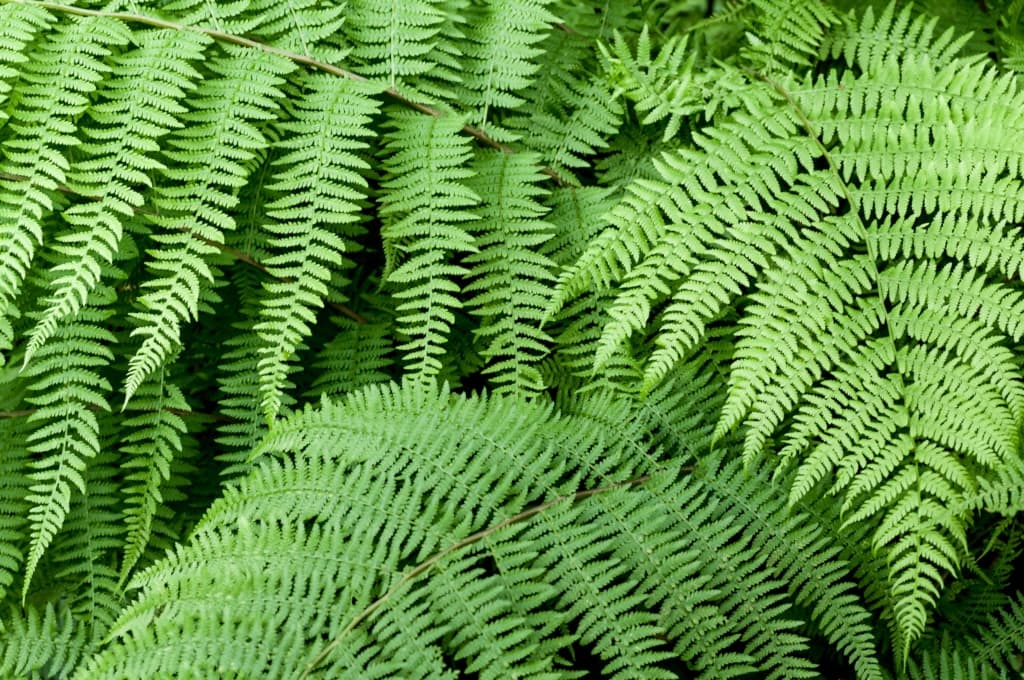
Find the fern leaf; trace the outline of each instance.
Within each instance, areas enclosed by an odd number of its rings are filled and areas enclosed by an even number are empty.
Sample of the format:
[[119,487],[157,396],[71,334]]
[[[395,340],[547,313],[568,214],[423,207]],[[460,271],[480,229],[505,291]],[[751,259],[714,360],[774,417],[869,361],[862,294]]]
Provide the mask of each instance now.
[[[291,0],[283,3],[272,0],[259,0],[249,3],[243,16],[246,25],[232,29],[241,34],[249,33],[260,36],[262,41],[285,50],[291,50],[308,57],[329,59],[337,55],[336,51],[327,48],[328,38],[339,32],[348,19],[346,2],[318,0]],[[207,9],[211,3],[202,3]],[[214,7],[221,5],[217,2]]]
[[137,12],[170,18],[183,25],[211,28],[230,34],[254,36],[261,42],[309,57],[326,59],[341,58],[343,54],[328,47],[328,38],[339,32],[345,21],[345,3],[319,0],[290,0],[281,4],[270,0],[231,0],[213,3],[202,0],[174,0],[170,2],[159,0],[132,0],[123,4],[124,11]]
[[[509,398],[457,397],[417,381],[403,386],[372,386],[279,421],[257,454],[262,462],[208,511],[189,543],[133,580],[143,593],[127,610],[110,637],[116,642],[82,666],[90,678],[160,674],[187,661],[191,669],[285,677],[306,670],[364,677],[435,677],[456,673],[456,663],[485,677],[565,677],[556,664],[565,625],[610,678],[670,678],[673,655],[693,670],[718,677],[740,677],[761,670],[769,677],[811,677],[805,641],[787,615],[789,598],[772,575],[798,573],[805,603],[822,596],[836,611],[816,614],[834,630],[836,616],[849,616],[859,638],[837,636],[867,677],[874,677],[865,613],[849,600],[835,556],[799,518],[780,526],[759,514],[770,497],[780,517],[788,511],[768,485],[745,474],[740,464],[712,463],[703,476],[654,467],[642,452],[644,426],[632,428],[629,404],[619,399],[600,409],[609,423],[583,416],[555,416],[549,406]],[[570,503],[564,496],[521,514],[533,499],[603,482],[606,486]],[[825,552],[821,560],[802,564],[799,547],[810,541]],[[614,487],[614,480],[646,470],[651,478]],[[334,639],[322,656],[323,635]]]
[[268,427],[268,423],[263,413],[258,368],[258,350],[263,341],[250,329],[239,328],[240,332],[229,340],[218,366],[218,385],[221,395],[218,400],[223,413],[231,419],[220,426],[217,441],[225,450],[220,455],[220,461],[226,465],[220,475],[229,479],[247,472],[249,468],[246,458],[251,448],[265,437]]
[[12,608],[8,616],[0,620],[0,632],[5,640],[0,653],[0,673],[10,677],[29,677],[34,674],[63,679],[70,678],[86,650],[85,631],[74,625],[74,618],[67,608],[48,604],[43,607],[30,606],[24,609]]
[[[647,391],[695,351],[710,326],[733,310],[739,315],[728,396],[715,434],[719,439],[742,427],[747,464],[778,451],[780,473],[796,462],[790,501],[826,491],[842,495],[848,528],[865,521],[873,527],[873,546],[889,559],[888,601],[903,660],[922,633],[945,579],[958,571],[967,549],[963,539],[969,517],[942,508],[963,507],[979,479],[998,477],[1018,457],[1022,375],[1010,347],[1020,336],[1018,234],[1003,226],[1024,216],[1018,150],[1005,143],[1005,134],[1021,127],[1021,96],[1012,80],[973,60],[954,60],[955,44],[942,40],[932,53],[901,37],[931,31],[924,22],[911,25],[888,10],[879,20],[846,18],[840,52],[848,61],[821,75],[780,77],[747,86],[749,93],[723,120],[693,134],[694,147],[664,154],[655,164],[660,180],[635,179],[613,216],[612,225],[561,278],[554,309],[595,283],[604,289],[617,287],[594,362],[598,369],[650,342],[643,387]],[[772,51],[747,55],[770,73],[804,65],[817,29],[803,28],[800,37],[771,40]],[[782,30],[780,8],[757,4],[762,30]],[[878,49],[878,26],[896,37],[890,48]],[[832,20],[824,14],[795,21],[826,27]]]
[[347,319],[335,319],[334,323],[339,326],[338,331],[318,354],[314,367],[316,374],[310,395],[338,396],[370,384],[388,381],[392,362],[392,324],[387,321],[371,321],[359,324]]
[[839,22],[835,12],[829,5],[803,3],[796,0],[752,0],[754,11],[753,30],[746,35],[751,62],[766,71],[779,70],[793,65],[802,66],[809,65],[817,53],[827,30]]
[[659,200],[668,192],[669,184],[662,182],[639,180],[629,186],[629,194],[623,197],[607,217],[612,225],[593,238],[579,258],[562,272],[552,301],[545,317],[550,318],[569,301],[592,288],[607,288],[619,282],[638,262],[644,253],[668,231],[664,217],[658,207]]
[[653,56],[648,29],[646,25],[637,39],[636,56],[632,54],[624,37],[617,34],[610,49],[602,47],[602,56],[608,80],[616,87],[615,95],[623,95],[633,103],[637,112],[643,115],[639,123],[649,125],[668,118],[661,138],[666,141],[676,136],[681,128],[684,120],[703,110],[702,83],[694,75],[697,51],[689,48],[688,36],[673,38],[661,45],[657,57]]
[[[109,439],[102,442],[104,446],[93,459],[89,460],[84,472],[85,492],[74,494],[64,525],[50,547],[47,556],[47,566],[66,588],[63,595],[75,617],[75,624],[84,629],[90,646],[98,644],[108,632],[123,604],[114,560],[124,541],[124,527],[118,505],[118,460],[108,443]],[[100,431],[109,431],[102,421],[111,415],[105,414],[105,418],[101,418]]]
[[[86,308],[57,329],[53,341],[40,349],[36,359],[22,374],[33,379],[31,390],[36,393],[25,399],[38,408],[28,419],[35,426],[28,438],[29,451],[37,457],[27,499],[31,506],[29,513],[30,541],[24,568],[23,600],[43,554],[66,519],[74,492],[86,493],[85,469],[89,460],[96,456],[100,449],[99,426],[95,410],[106,411],[110,409],[107,399],[111,386],[99,371],[114,359],[110,347],[114,341],[114,336],[100,325],[110,316],[110,312]],[[112,298],[112,290],[101,288],[94,292],[94,300],[101,292]]]
[[245,165],[269,145],[259,126],[280,105],[282,77],[293,69],[295,65],[279,56],[228,48],[226,57],[207,64],[215,76],[200,84],[191,101],[191,110],[181,117],[186,127],[168,139],[168,157],[175,165],[162,171],[164,180],[155,186],[153,203],[159,212],[151,219],[162,231],[152,237],[156,245],[148,251],[153,277],[145,283],[146,292],[137,300],[143,310],[133,315],[139,325],[131,333],[143,340],[131,360],[125,386],[125,404],[151,372],[156,371],[179,346],[182,324],[197,317],[201,289],[214,279],[208,260],[218,252],[216,245],[224,242],[224,232],[235,229],[235,220],[228,211],[239,202],[235,191],[245,183],[249,172]]
[[618,129],[622,121],[623,111],[620,102],[613,96],[603,78],[596,74],[591,40],[579,33],[580,26],[574,26],[572,30],[553,30],[540,46],[545,55],[546,63],[527,90],[522,112],[508,115],[505,122],[508,128],[521,137],[523,146],[540,154],[545,166],[555,171],[563,183],[574,180],[573,172],[589,169],[594,153],[608,147],[608,140]]
[[352,239],[360,233],[352,225],[359,220],[359,201],[365,198],[366,182],[358,172],[369,167],[356,154],[368,146],[358,138],[370,135],[367,125],[378,109],[375,101],[368,96],[372,90],[349,81],[324,76],[306,82],[310,91],[295,107],[295,119],[282,127],[287,136],[278,144],[286,154],[275,162],[281,169],[268,188],[283,195],[265,207],[269,218],[275,220],[265,228],[273,235],[268,248],[277,253],[266,259],[267,270],[280,281],[266,283],[260,321],[254,329],[263,342],[259,364],[263,411],[268,419],[274,419],[280,408],[280,394],[288,363],[315,320],[315,310],[327,295],[331,272],[353,266],[344,254],[358,248]]
[[834,58],[842,56],[847,66],[882,63],[892,57],[897,57],[909,51],[926,50],[936,68],[946,66],[958,55],[969,38],[967,33],[957,36],[952,27],[936,36],[938,17],[926,13],[914,14],[912,6],[906,5],[897,13],[897,3],[890,2],[879,12],[869,4],[857,19],[843,22],[827,35],[824,42],[824,50]]
[[[136,37],[138,47],[113,58],[114,77],[104,82],[98,93],[99,101],[87,111],[92,123],[80,127],[86,141],[78,148],[84,156],[69,170],[68,183],[76,193],[96,199],[71,206],[62,213],[63,220],[73,229],[59,237],[55,248],[66,260],[54,266],[51,293],[45,301],[45,311],[31,332],[25,356],[25,364],[58,329],[60,323],[80,310],[91,290],[98,284],[101,268],[111,262],[123,232],[123,223],[144,200],[138,187],[150,187],[149,171],[164,167],[153,155],[158,148],[156,140],[180,125],[175,116],[185,110],[181,102],[198,74],[190,63],[200,58],[207,39],[198,34],[169,30],[148,32]],[[106,41],[114,41],[125,28],[115,21],[103,36]]]
[[436,0],[389,0],[385,2],[374,0],[354,0],[348,4],[348,19],[345,25],[346,36],[354,46],[350,57],[361,62],[360,74],[379,79],[389,87],[400,88],[408,81],[429,72],[434,65],[429,57],[436,46],[445,16]]
[[[6,129],[13,133],[5,141],[0,171],[23,180],[0,183],[0,323],[6,327],[10,322],[9,307],[17,297],[33,263],[36,249],[44,240],[43,219],[61,204],[55,191],[66,182],[70,165],[63,149],[78,146],[81,141],[75,134],[74,123],[89,104],[89,97],[110,67],[101,61],[115,47],[128,42],[128,33],[119,22],[94,19],[85,19],[59,25],[43,39],[30,60],[20,53],[36,31],[53,21],[48,13],[32,5],[4,3],[0,8],[2,31],[2,58],[5,63],[25,63],[18,70],[6,66],[0,75],[8,78],[11,70],[20,76],[28,87],[5,106]],[[0,333],[0,352],[10,349],[13,341],[13,331],[3,329]],[[71,68],[79,75],[75,78],[64,77]]]
[[[19,74],[18,69],[7,64],[17,64],[29,61],[29,57],[24,54],[27,47],[34,39],[38,31],[52,21],[52,15],[40,7],[19,3],[9,3],[0,7],[0,14],[3,18],[0,36],[0,95],[6,100],[13,87],[9,80],[16,78]],[[9,120],[9,112],[4,112],[2,122]]]
[[552,0],[506,0],[475,8],[477,12],[470,16],[470,24],[466,31],[467,39],[459,100],[468,108],[467,117],[470,124],[479,126],[497,139],[505,141],[510,137],[498,126],[490,124],[496,110],[517,108],[525,101],[514,93],[528,86],[539,69],[536,59],[542,52],[536,45],[545,39],[550,24],[559,20],[546,9]]
[[546,219],[554,228],[554,233],[551,239],[544,244],[541,251],[561,267],[577,260],[591,240],[603,231],[605,224],[603,220],[604,216],[614,205],[613,195],[610,190],[598,187],[583,187],[581,188],[562,188],[554,190],[548,195],[547,204],[551,210]]
[[538,185],[543,178],[537,169],[537,157],[529,154],[510,155],[496,151],[486,151],[479,154],[473,168],[475,174],[468,183],[469,188],[484,199],[479,208],[480,221],[469,225],[479,252],[469,255],[464,261],[470,268],[468,276],[471,280],[463,292],[472,294],[467,303],[473,314],[483,317],[475,335],[484,344],[480,355],[492,362],[483,373],[492,376],[499,392],[509,390],[524,394],[534,393],[544,386],[533,363],[550,347],[551,340],[540,328],[543,311],[547,306],[553,262],[536,252],[551,238],[551,226],[539,218],[546,212],[536,199],[545,192]]
[[[29,505],[26,500],[27,490],[30,484],[27,474],[31,460],[26,442],[27,435],[31,431],[24,419],[9,418],[0,421],[0,450],[4,451],[0,459],[0,479],[4,480],[0,488],[0,565],[0,598],[6,599],[24,560],[24,541]],[[12,368],[6,368],[0,376],[0,383],[7,398],[3,400],[5,409],[21,401],[24,382],[15,380]]]
[[[402,301],[397,308],[399,329],[409,340],[397,348],[404,351],[407,371],[429,377],[439,372],[447,334],[454,321],[452,310],[462,306],[456,295],[460,289],[455,277],[467,274],[466,268],[451,261],[452,254],[476,250],[471,236],[463,226],[477,216],[465,210],[478,205],[480,198],[463,183],[473,173],[464,165],[472,155],[466,138],[461,136],[462,122],[454,117],[436,119],[409,112],[397,112],[388,120],[393,130],[385,140],[390,156],[383,162],[387,177],[381,185],[388,190],[382,201],[379,212],[386,221],[381,232],[389,262],[385,270],[385,282],[399,287],[394,296]],[[419,149],[427,149],[425,158]]]
[[187,429],[179,413],[190,410],[178,386],[161,379],[143,384],[129,411],[135,413],[121,424],[126,431],[121,438],[121,451],[127,456],[122,465],[127,483],[124,493],[126,502],[125,521],[128,528],[119,580],[123,583],[147,547],[157,511],[163,500],[160,486],[170,478],[172,462],[182,453],[182,437]]

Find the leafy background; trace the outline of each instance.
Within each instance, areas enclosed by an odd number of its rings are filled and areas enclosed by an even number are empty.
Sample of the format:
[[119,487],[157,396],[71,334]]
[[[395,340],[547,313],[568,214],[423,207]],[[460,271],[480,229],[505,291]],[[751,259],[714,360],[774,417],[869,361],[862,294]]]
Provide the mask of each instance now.
[[1024,125],[1022,0],[931,2],[448,0],[48,2],[0,0],[0,675],[13,678],[408,677],[754,677],[961,678],[1020,677],[1024,662],[1024,601],[1014,586],[1021,560],[1024,285]]

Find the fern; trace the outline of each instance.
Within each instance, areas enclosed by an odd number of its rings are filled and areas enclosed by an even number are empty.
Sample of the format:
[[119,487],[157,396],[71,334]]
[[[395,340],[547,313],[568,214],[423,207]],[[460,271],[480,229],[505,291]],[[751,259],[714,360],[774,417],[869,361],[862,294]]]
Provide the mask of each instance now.
[[311,396],[324,394],[328,396],[341,395],[367,385],[379,382],[388,382],[389,370],[393,366],[392,324],[387,321],[370,321],[361,324],[347,319],[339,319],[334,321],[338,327],[337,332],[318,355],[316,365],[317,375],[312,385]]
[[[113,66],[119,77],[108,80],[99,92],[102,101],[86,110],[92,122],[81,127],[86,142],[81,145],[83,156],[69,171],[68,184],[76,193],[95,199],[73,205],[63,211],[61,217],[72,229],[56,237],[60,245],[54,246],[66,260],[53,267],[45,311],[31,332],[25,355],[26,364],[56,331],[60,323],[77,313],[85,303],[86,298],[99,282],[101,268],[112,261],[123,232],[123,222],[145,200],[133,185],[149,185],[146,171],[162,165],[148,156],[158,148],[155,140],[181,124],[173,116],[184,111],[180,102],[189,86],[189,60],[196,58],[199,45],[194,34],[170,31],[148,33],[145,42],[120,56]],[[121,23],[91,26],[89,33],[107,44],[126,41]],[[138,87],[137,78],[145,82],[146,87]]]
[[[284,195],[267,206],[268,216],[281,221],[267,228],[275,236],[269,246],[282,252],[266,260],[269,273],[282,281],[268,283],[261,322],[254,328],[264,341],[259,368],[264,411],[271,420],[280,408],[280,393],[288,362],[315,320],[314,311],[326,296],[332,267],[339,268],[346,264],[343,253],[356,248],[351,238],[359,234],[350,225],[357,220],[358,200],[364,197],[359,191],[366,183],[356,170],[367,167],[354,153],[366,145],[351,138],[370,134],[364,126],[377,111],[376,103],[351,82],[322,78],[306,83],[314,92],[304,99],[294,123],[286,129],[288,142],[282,144],[287,153],[276,162],[287,169],[273,179],[270,189]],[[333,140],[333,131],[344,129],[349,136]]]
[[551,237],[550,227],[539,219],[544,210],[534,198],[543,192],[537,185],[542,178],[536,167],[536,157],[523,154],[515,156],[486,150],[473,166],[475,175],[469,183],[470,188],[485,199],[479,209],[480,222],[473,226],[475,253],[465,258],[471,283],[463,290],[471,295],[468,304],[474,313],[486,319],[476,331],[485,344],[480,354],[493,363],[483,370],[485,375],[494,375],[493,381],[505,388],[528,393],[540,390],[544,386],[530,359],[544,354],[551,340],[538,328],[549,292],[545,285],[553,280],[553,262],[535,252]]
[[[86,493],[86,469],[89,459],[95,458],[100,449],[99,424],[95,410],[106,411],[110,409],[107,399],[111,386],[98,371],[114,358],[108,346],[114,341],[112,334],[97,325],[107,318],[109,313],[88,309],[79,313],[74,320],[58,329],[54,341],[39,351],[37,358],[23,375],[33,379],[30,389],[34,393],[25,400],[37,408],[28,418],[34,429],[27,437],[28,451],[36,456],[29,478],[31,482],[26,499],[31,506],[28,516],[30,543],[25,560],[22,599],[26,596],[33,576],[45,551],[64,522],[70,509],[73,492]],[[109,296],[112,291],[108,287],[93,294],[104,292]]]
[[[452,310],[462,306],[455,294],[460,290],[453,277],[467,274],[466,268],[452,261],[450,253],[476,250],[471,235],[460,225],[475,217],[461,209],[476,205],[480,198],[462,182],[472,174],[470,170],[461,166],[471,155],[467,140],[458,136],[462,126],[457,118],[432,119],[402,111],[391,118],[394,128],[386,143],[391,153],[384,164],[386,176],[382,186],[388,191],[381,205],[381,215],[388,221],[381,230],[388,262],[385,271],[386,281],[401,287],[396,293],[399,330],[410,339],[398,348],[404,350],[406,370],[429,377],[442,369],[443,346],[454,320]],[[424,158],[414,152],[422,146],[429,154]]]
[[[935,58],[909,47],[896,61],[892,50],[861,49],[858,30],[851,27],[846,46],[832,46],[857,69],[786,81],[751,82],[754,97],[721,124],[693,134],[697,148],[665,154],[657,165],[661,181],[635,180],[616,215],[617,230],[598,238],[562,280],[563,300],[591,282],[622,283],[596,354],[597,367],[604,366],[664,301],[644,378],[648,389],[704,340],[705,329],[736,301],[743,307],[728,396],[717,432],[721,436],[743,423],[746,459],[751,462],[781,439],[782,461],[799,465],[790,496],[793,503],[834,475],[831,493],[843,494],[847,525],[870,520],[876,528],[871,547],[888,555],[891,605],[903,656],[922,631],[945,578],[960,569],[968,516],[950,512],[975,490],[973,479],[999,469],[1018,455],[1019,372],[999,333],[1016,339],[1016,291],[987,280],[988,265],[959,247],[956,235],[935,255],[979,268],[978,275],[922,257],[919,236],[956,225],[972,241],[999,252],[1009,247],[999,225],[1021,219],[1015,197],[1018,165],[1014,152],[995,142],[991,130],[1012,129],[1020,104],[1009,80],[996,78],[975,61],[955,61],[940,45]],[[868,14],[862,28],[872,41],[884,22],[890,32],[903,33],[907,21],[889,10],[876,21]],[[915,244],[896,253],[875,235],[902,229]],[[952,134],[951,121],[967,110],[966,100],[991,101]],[[928,95],[916,89],[923,78],[931,83]],[[919,20],[911,34],[929,31]]]
[[[651,468],[654,480],[614,485],[620,465],[648,467],[624,455],[640,443],[616,437],[612,449],[601,446],[602,428],[593,421],[554,417],[547,408],[496,399],[464,399],[411,386],[367,390],[292,418],[277,428],[262,452],[297,450],[298,457],[267,461],[208,513],[189,546],[178,550],[165,567],[148,569],[135,580],[145,595],[128,609],[113,633],[123,641],[89,663],[88,677],[162,674],[186,661],[195,672],[265,673],[274,678],[331,663],[329,672],[373,676],[441,671],[446,659],[471,654],[471,666],[484,676],[508,677],[537,672],[555,673],[555,647],[543,640],[572,620],[580,640],[605,660],[612,677],[671,677],[659,664],[669,657],[658,631],[680,640],[676,652],[733,675],[751,670],[755,658],[784,678],[801,668],[799,636],[769,634],[789,628],[782,605],[747,598],[751,586],[767,592],[779,585],[759,574],[760,557],[741,540],[729,558],[714,550],[682,549],[691,531],[719,548],[745,525],[733,515],[744,503],[720,498],[696,478]],[[244,580],[267,579],[265,593],[296,593],[300,600],[241,599],[224,625],[225,575],[232,573]],[[411,616],[457,622],[450,636],[401,623]],[[604,479],[605,488],[566,498],[564,489]],[[753,656],[712,652],[738,640],[743,648],[762,648]],[[767,618],[729,619],[721,614],[751,607]],[[278,639],[275,630],[286,620],[285,630],[305,631],[303,636]],[[561,489],[564,494],[534,509],[526,504]],[[454,514],[438,501],[442,498],[465,499]],[[744,570],[733,579],[724,578],[723,566],[742,565]],[[386,506],[390,520],[384,528],[372,522]],[[340,562],[333,557],[344,540],[349,559]],[[782,532],[777,549],[791,550],[790,537]],[[715,573],[732,598],[709,583]],[[629,572],[648,576],[611,585]],[[428,441],[418,435],[428,425],[436,435]],[[813,566],[813,579],[823,578],[828,570]],[[197,629],[185,622],[202,610]],[[276,499],[270,507],[255,501],[256,496]],[[281,552],[281,540],[302,548]],[[749,625],[765,634],[750,641]],[[722,482],[722,473],[710,469],[707,477]],[[744,476],[735,465],[728,474]],[[582,459],[562,457],[580,451]]]
[[0,2],[0,677],[833,678],[1015,677],[1024,668],[1017,574],[1021,554],[1024,273],[1020,1],[913,2],[463,0]]
[[[107,68],[100,59],[110,53],[105,45],[123,43],[126,39],[124,27],[115,22],[85,19],[58,28],[30,60],[21,53],[32,37],[32,29],[43,28],[50,16],[38,8],[4,4],[4,63],[25,62],[25,72],[13,71],[25,84],[26,93],[17,92],[13,101],[8,84],[5,145],[13,151],[4,155],[3,172],[26,180],[22,182],[5,182],[0,197],[3,212],[2,229],[3,258],[0,262],[0,280],[3,286],[0,304],[4,327],[10,328],[10,310],[32,265],[36,249],[43,240],[42,215],[56,208],[55,190],[68,179],[69,163],[61,148],[81,143],[74,134],[74,122],[90,103],[88,97]],[[4,331],[1,349],[9,350],[13,329]],[[73,63],[80,77],[68,79],[61,77]]]
[[350,19],[345,26],[348,39],[353,43],[352,58],[365,64],[360,70],[366,76],[380,78],[391,87],[401,87],[408,81],[429,73],[433,64],[428,55],[436,48],[445,15],[437,2],[422,0],[400,2],[396,0],[384,3],[358,0],[349,5]]
[[127,456],[123,466],[128,473],[124,477],[132,484],[125,489],[128,507],[125,514],[128,533],[124,548],[125,554],[121,567],[120,580],[124,581],[144,552],[157,519],[157,511],[163,500],[161,486],[170,479],[172,462],[182,455],[182,439],[187,429],[181,415],[189,410],[181,391],[176,385],[161,380],[144,384],[130,410],[135,412],[134,417],[124,421],[123,427],[130,430],[121,437],[122,451]]
[[224,211],[237,202],[234,192],[248,174],[244,166],[268,145],[257,124],[278,107],[280,75],[290,70],[292,64],[272,55],[262,55],[255,61],[237,49],[211,67],[218,77],[206,80],[194,97],[193,111],[185,120],[193,124],[183,130],[169,154],[178,164],[167,172],[168,184],[157,187],[158,197],[153,201],[159,212],[154,221],[165,233],[153,236],[159,247],[151,251],[150,268],[158,275],[147,284],[151,289],[138,300],[144,311],[136,313],[139,326],[132,333],[144,339],[133,358],[126,384],[126,401],[142,383],[178,346],[181,324],[196,317],[204,279],[211,282],[214,276],[204,258],[217,253],[216,245],[224,241],[223,232],[234,228],[232,217]]
[[67,609],[57,610],[51,604],[41,613],[33,607],[23,613],[16,610],[4,621],[0,621],[0,634],[4,634],[5,644],[0,671],[12,677],[24,677],[31,673],[45,674],[50,677],[63,678],[70,677],[81,658],[86,639],[84,632],[74,626],[72,614]]
[[530,84],[539,67],[533,60],[542,53],[535,45],[544,39],[548,24],[558,19],[545,8],[551,0],[509,0],[508,2],[490,3],[476,9],[476,13],[470,16],[470,27],[466,31],[466,57],[463,64],[464,73],[460,88],[461,100],[467,108],[468,122],[496,134],[496,138],[505,138],[510,135],[501,132],[500,126],[488,125],[495,112],[504,109],[516,109],[524,100],[514,93]]

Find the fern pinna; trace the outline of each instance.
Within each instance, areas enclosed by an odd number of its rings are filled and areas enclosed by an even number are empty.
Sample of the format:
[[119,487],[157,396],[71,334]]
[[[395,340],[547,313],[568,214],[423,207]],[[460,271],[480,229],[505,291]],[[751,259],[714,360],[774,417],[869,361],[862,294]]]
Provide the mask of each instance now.
[[650,0],[642,3],[515,0],[128,2],[0,0],[0,676],[22,678],[257,677],[1010,678],[1024,670],[1024,610],[1013,586],[1024,546],[1021,341],[1024,336],[1024,198],[1019,143],[1024,105],[1017,81],[1024,35],[1020,0],[930,3]]

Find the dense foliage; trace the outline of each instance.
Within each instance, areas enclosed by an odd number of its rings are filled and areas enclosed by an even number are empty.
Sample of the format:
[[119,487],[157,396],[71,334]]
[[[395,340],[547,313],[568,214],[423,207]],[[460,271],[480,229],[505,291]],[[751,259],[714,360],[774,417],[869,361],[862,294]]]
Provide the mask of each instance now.
[[1012,586],[1024,566],[1024,91],[1024,0],[915,2],[607,0],[80,0],[72,4],[0,0],[0,676],[15,678],[812,678],[1019,678],[1024,667],[1024,597]]

